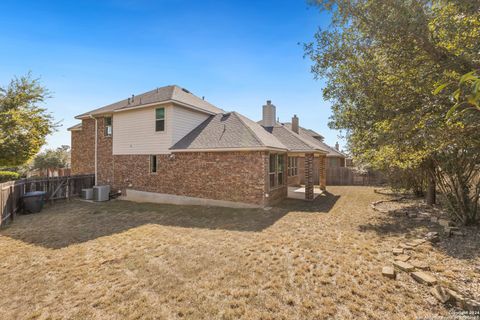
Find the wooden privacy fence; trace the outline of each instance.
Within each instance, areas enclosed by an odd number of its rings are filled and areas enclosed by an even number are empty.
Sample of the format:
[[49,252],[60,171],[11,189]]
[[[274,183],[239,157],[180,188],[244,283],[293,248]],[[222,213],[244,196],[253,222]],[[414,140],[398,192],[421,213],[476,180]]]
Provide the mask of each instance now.
[[13,220],[16,214],[20,211],[22,203],[21,198],[26,192],[35,191],[47,191],[46,200],[67,199],[73,196],[80,196],[82,188],[89,188],[93,187],[95,180],[95,175],[91,175],[80,175],[44,178],[31,178],[14,181],[5,182],[0,184],[0,226],[4,224],[9,219]]
[[365,173],[361,173],[350,167],[327,167],[326,173],[326,181],[327,185],[362,185],[366,186],[371,185],[379,185],[385,182],[382,176],[379,172],[369,171]]

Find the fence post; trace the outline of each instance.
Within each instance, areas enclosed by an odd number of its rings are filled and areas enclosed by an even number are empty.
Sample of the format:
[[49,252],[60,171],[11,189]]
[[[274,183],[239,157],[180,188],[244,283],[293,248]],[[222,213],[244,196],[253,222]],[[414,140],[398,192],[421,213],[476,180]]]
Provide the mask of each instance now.
[[13,221],[15,217],[14,216],[15,205],[14,192],[13,186],[10,186],[9,189],[9,197],[11,201],[10,206],[10,220]]
[[70,180],[67,176],[66,191],[66,197],[68,201],[70,198],[69,190],[70,188],[69,189],[70,185]]

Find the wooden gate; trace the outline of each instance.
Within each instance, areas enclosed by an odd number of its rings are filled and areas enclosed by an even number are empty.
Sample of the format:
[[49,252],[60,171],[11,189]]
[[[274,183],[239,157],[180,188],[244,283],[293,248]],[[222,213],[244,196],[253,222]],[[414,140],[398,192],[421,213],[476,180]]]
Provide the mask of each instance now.
[[42,178],[33,178],[11,181],[0,184],[0,226],[4,224],[9,219],[13,220],[15,216],[21,209],[21,198],[26,192],[35,191],[47,191],[46,200],[67,199],[71,197],[80,195],[82,189],[93,187],[95,180],[95,175],[91,175],[82,175]]

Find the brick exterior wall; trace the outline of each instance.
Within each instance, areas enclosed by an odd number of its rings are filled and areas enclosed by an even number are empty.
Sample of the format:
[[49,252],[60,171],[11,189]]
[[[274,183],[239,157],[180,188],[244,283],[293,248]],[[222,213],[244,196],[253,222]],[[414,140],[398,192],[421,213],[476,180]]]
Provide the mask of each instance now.
[[[190,153],[177,153],[173,155],[157,155],[157,173],[149,173],[150,167],[150,155],[114,155],[112,160],[113,166],[112,176],[100,171],[111,169],[106,165],[98,168],[99,172],[99,183],[107,183],[112,185],[114,190],[119,189],[123,192],[128,188],[143,191],[219,200],[249,203],[261,205],[270,205],[287,197],[287,189],[286,185],[272,191],[268,190],[267,176],[268,166],[268,152],[192,152]],[[112,177],[113,184],[104,179]],[[269,197],[264,196],[268,193]]]
[[311,154],[305,154],[304,162],[305,182],[305,199],[309,200],[313,200],[314,198],[314,155],[313,153]]
[[105,136],[105,118],[101,117],[103,118],[98,118],[97,129],[98,133],[97,140],[98,138],[97,145],[97,184],[107,184],[111,185],[113,181],[114,173],[114,168],[113,147],[112,136]]
[[326,156],[320,156],[318,159],[319,170],[320,174],[320,187],[322,190],[326,190],[326,176],[327,164],[327,160]]
[[91,174],[95,172],[95,165],[94,161],[95,155],[95,120],[91,119],[82,120],[82,130],[77,130],[71,131],[71,170],[72,174]]
[[[288,192],[287,185],[270,190],[268,177],[269,159],[269,153],[264,151],[252,152],[203,152],[177,153],[173,155],[157,155],[157,173],[150,174],[150,155],[113,155],[112,150],[112,136],[105,136],[104,118],[97,118],[97,185],[107,184],[112,186],[113,190],[121,189],[123,193],[128,188],[143,191],[219,200],[249,203],[261,205],[272,205],[287,197]],[[72,174],[95,173],[95,119],[87,119],[82,121],[82,130],[72,131]],[[287,172],[284,177],[288,182]]]
[[299,186],[300,184],[300,175],[297,174],[296,176],[289,176],[288,179],[288,186]]

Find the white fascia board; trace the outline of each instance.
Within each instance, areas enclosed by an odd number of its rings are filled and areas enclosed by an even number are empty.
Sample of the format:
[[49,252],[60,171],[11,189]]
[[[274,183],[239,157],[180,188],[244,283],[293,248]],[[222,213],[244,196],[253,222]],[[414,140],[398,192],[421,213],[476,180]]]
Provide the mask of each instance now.
[[171,104],[175,104],[181,106],[198,111],[204,113],[205,113],[213,115],[217,114],[197,107],[195,106],[183,103],[176,100],[170,100],[172,99],[164,101],[146,104],[135,106],[134,106],[127,108],[118,109],[113,111],[115,113],[125,111],[133,110],[141,108],[149,107],[158,105]]
[[123,107],[123,108],[110,111],[103,113],[99,113],[85,114],[80,116],[76,116],[75,119],[86,119],[92,117],[90,116],[95,116],[114,113],[119,112],[132,110],[159,105],[169,104],[172,103],[181,106],[204,113],[213,115],[217,114],[217,113],[205,110],[205,109],[200,108],[193,105],[187,104],[176,100],[170,99],[171,100],[167,100],[159,102],[155,102],[147,104],[143,104],[135,106],[129,107]]

